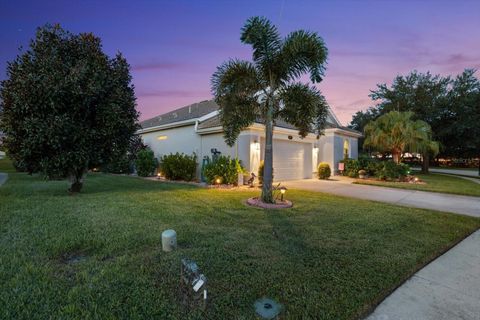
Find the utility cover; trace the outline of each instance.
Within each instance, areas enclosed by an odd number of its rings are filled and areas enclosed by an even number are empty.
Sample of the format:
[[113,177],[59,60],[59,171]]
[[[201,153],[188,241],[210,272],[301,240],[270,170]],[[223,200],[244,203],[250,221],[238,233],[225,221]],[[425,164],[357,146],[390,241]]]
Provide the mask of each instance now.
[[278,316],[278,315],[281,311],[282,307],[281,304],[278,303],[268,298],[264,298],[257,300],[254,305],[256,313],[262,318],[265,319],[273,319]]

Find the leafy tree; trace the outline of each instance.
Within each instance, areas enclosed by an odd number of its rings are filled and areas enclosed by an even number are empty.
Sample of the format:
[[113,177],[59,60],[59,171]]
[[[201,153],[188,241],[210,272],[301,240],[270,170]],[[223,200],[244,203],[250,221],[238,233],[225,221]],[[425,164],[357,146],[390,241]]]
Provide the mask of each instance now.
[[42,173],[46,178],[59,177],[69,177],[71,181],[70,192],[77,192],[81,190],[85,173],[89,169],[109,162],[114,155],[121,153],[129,146],[129,140],[136,130],[138,114],[135,108],[135,97],[128,64],[123,56],[119,52],[114,58],[110,58],[102,51],[101,40],[90,33],[74,34],[64,30],[59,25],[47,26],[37,29],[36,38],[32,40],[28,49],[7,65],[7,80],[0,82],[0,97],[2,110],[1,119],[1,126],[6,136],[5,143],[9,155],[17,165],[30,173]]
[[452,87],[448,95],[448,102],[444,117],[444,124],[439,133],[443,143],[447,146],[444,151],[445,156],[472,158],[479,157],[480,147],[480,82],[475,76],[475,70],[471,69],[466,69],[463,73],[457,76],[452,83]]
[[413,152],[428,153],[426,152],[438,153],[438,143],[431,140],[431,128],[427,123],[421,120],[412,120],[414,112],[404,112],[392,111],[367,124],[365,128],[365,146],[370,146],[381,152],[390,152],[395,163],[400,163],[401,159],[401,155],[405,152]]
[[317,33],[300,30],[290,33],[286,38],[282,39],[276,27],[265,18],[259,17],[249,18],[241,31],[241,41],[245,44],[251,45],[253,50],[253,62],[233,59],[222,64],[212,76],[212,90],[216,101],[220,107],[220,115],[226,143],[231,146],[235,143],[241,130],[253,124],[259,118],[265,125],[265,137],[264,178],[261,197],[264,202],[273,203],[274,199],[272,194],[273,128],[276,120],[280,118],[293,125],[299,130],[299,135],[303,137],[315,130],[317,134],[321,134],[325,125],[327,112],[327,103],[316,87],[295,81],[305,74],[309,74],[311,82],[316,83],[321,82],[325,67],[325,63],[327,56],[327,49],[321,37]]
[[[348,126],[350,128],[358,131],[363,132],[366,125],[370,122],[376,119],[380,115],[380,111],[378,107],[370,107],[365,111],[359,111],[354,114],[352,118],[352,120]],[[358,147],[359,149],[363,149],[364,137],[362,137],[358,139]]]
[[129,141],[128,148],[126,151],[123,147],[121,150],[115,150],[111,161],[102,167],[102,171],[112,173],[125,173],[129,174],[133,172],[135,164],[139,151],[148,147],[144,144],[140,135],[132,135]]
[[[434,139],[438,140],[436,133],[440,131],[444,124],[442,117],[445,111],[447,101],[448,87],[452,80],[448,77],[442,77],[439,75],[433,75],[428,72],[424,74],[414,71],[406,76],[397,76],[390,87],[385,84],[378,84],[376,90],[371,91],[370,97],[375,101],[381,101],[377,107],[379,116],[392,111],[404,112],[409,111],[413,112],[413,119],[424,120],[432,129]],[[428,168],[430,159],[430,153],[426,151],[422,154],[423,161],[422,171],[428,172]]]

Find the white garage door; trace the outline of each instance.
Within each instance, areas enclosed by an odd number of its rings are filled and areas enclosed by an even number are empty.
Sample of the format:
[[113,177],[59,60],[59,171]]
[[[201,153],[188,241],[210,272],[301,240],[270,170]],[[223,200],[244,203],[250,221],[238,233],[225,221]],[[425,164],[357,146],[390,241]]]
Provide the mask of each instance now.
[[308,163],[311,168],[311,161],[307,161],[312,158],[310,144],[281,140],[274,140],[273,145],[274,150],[273,157],[274,180],[279,182],[287,180],[291,180],[308,178],[311,173],[310,170],[306,170]]

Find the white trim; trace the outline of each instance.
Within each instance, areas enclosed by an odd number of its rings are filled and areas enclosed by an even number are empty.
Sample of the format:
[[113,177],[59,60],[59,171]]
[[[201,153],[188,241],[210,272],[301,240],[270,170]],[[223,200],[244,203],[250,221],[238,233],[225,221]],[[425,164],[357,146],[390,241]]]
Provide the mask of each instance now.
[[336,122],[336,123],[338,126],[342,126],[342,125],[333,111],[330,107],[329,105],[328,107],[328,111],[333,118]]
[[143,129],[137,130],[136,134],[140,134],[168,129],[176,127],[187,126],[185,125],[195,124],[195,131],[197,131],[198,123],[204,121],[217,115],[218,115],[219,111],[213,111],[203,116],[198,118],[194,118],[181,121],[178,121],[162,125],[151,127],[150,127]]
[[219,114],[219,111],[217,110],[212,112],[211,112],[203,116],[198,118],[197,120],[200,122],[202,122],[215,116]]
[[339,128],[328,128],[330,129],[325,129],[325,134],[326,136],[328,132],[328,135],[337,134],[345,135],[346,136],[358,138],[362,137],[364,136],[360,133],[357,133],[346,130]]
[[137,134],[141,134],[151,132],[160,131],[166,129],[170,129],[170,128],[186,126],[194,124],[197,119],[198,118],[193,118],[195,119],[190,119],[177,122],[170,123],[158,126],[141,129],[136,132]]

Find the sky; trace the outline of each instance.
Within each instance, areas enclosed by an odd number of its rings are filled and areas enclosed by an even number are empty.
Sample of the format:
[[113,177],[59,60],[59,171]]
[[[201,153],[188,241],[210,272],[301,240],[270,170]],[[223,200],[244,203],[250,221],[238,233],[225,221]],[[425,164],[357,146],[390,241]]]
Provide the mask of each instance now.
[[191,1],[105,1],[21,1],[0,0],[0,80],[6,78],[6,66],[34,36],[36,28],[47,23],[60,23],[62,27],[74,33],[91,32],[101,38],[105,52],[111,56],[120,51],[130,63],[139,111],[143,120],[186,105],[211,98],[210,79],[217,66],[230,58],[251,59],[250,47],[240,42],[240,29],[250,16],[265,16],[275,24],[283,36],[294,30],[303,29],[317,32],[324,40],[329,50],[327,69],[324,80],[317,86],[326,97],[333,111],[344,125],[349,123],[353,114],[374,104],[368,96],[378,83],[390,83],[396,75],[403,75],[415,70],[444,75],[456,75],[466,68],[480,68],[480,1],[442,1],[438,0],[368,1],[306,1],[292,0],[264,1],[203,0]]

